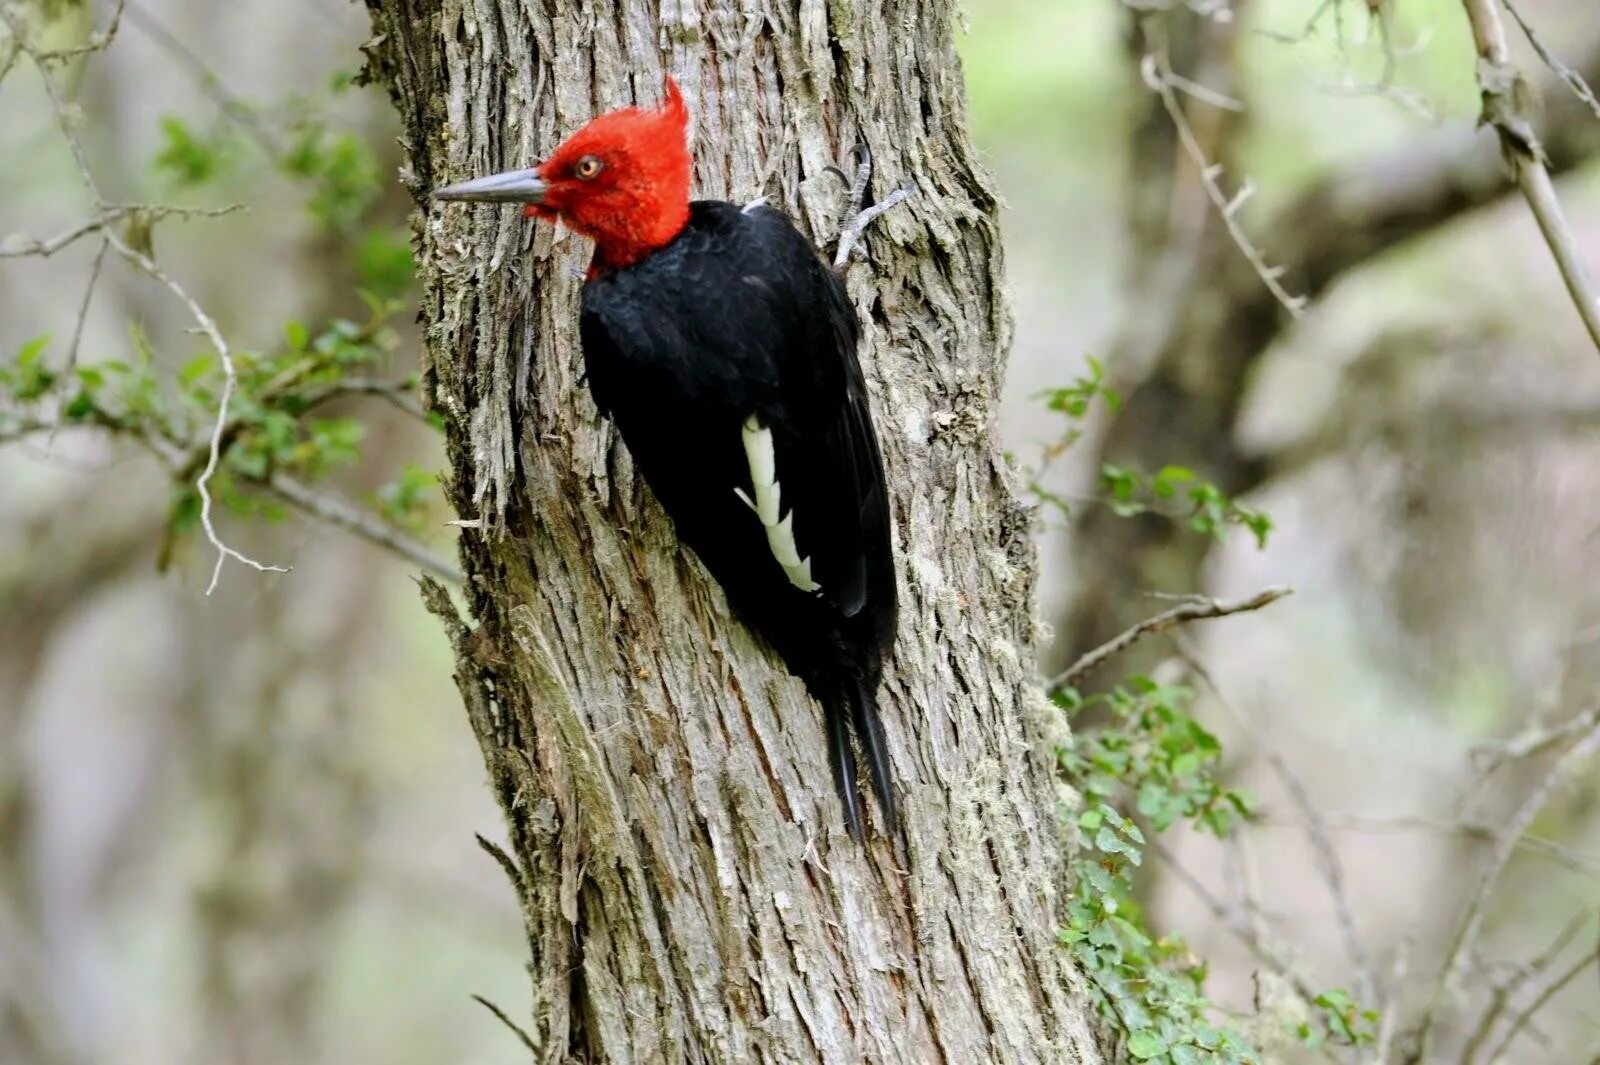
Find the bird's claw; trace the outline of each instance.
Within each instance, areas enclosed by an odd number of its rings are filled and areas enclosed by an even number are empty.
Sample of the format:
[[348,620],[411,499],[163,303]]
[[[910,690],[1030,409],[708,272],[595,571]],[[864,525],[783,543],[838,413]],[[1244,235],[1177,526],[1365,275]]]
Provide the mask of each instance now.
[[914,195],[916,191],[914,183],[909,181],[879,202],[865,207],[861,206],[862,194],[866,187],[866,179],[870,172],[870,163],[865,163],[858,173],[856,185],[852,189],[851,214],[841,227],[834,264],[835,271],[843,269],[852,255],[861,253],[859,241],[869,225],[880,216]]

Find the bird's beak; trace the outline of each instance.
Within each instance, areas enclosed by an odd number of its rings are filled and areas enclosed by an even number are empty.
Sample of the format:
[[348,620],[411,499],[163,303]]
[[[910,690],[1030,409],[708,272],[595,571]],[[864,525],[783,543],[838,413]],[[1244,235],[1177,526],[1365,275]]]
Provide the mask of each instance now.
[[548,187],[534,168],[511,171],[457,183],[433,190],[433,199],[501,203],[539,204],[543,202]]

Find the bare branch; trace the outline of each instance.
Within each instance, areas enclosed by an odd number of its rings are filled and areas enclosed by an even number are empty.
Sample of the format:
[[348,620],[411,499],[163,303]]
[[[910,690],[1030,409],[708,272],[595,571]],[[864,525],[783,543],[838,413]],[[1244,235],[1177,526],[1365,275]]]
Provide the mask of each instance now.
[[67,375],[75,370],[82,337],[87,317],[106,253],[109,247],[109,241],[103,239],[94,259],[79,308],[63,371]]
[[195,484],[202,500],[201,523],[207,538],[217,551],[217,559],[205,594],[211,595],[217,585],[223,564],[230,557],[261,572],[288,572],[288,568],[262,563],[225,544],[218,535],[213,522],[210,483],[220,461],[222,435],[228,424],[228,407],[238,379],[230,348],[213,319],[188,292],[144,253],[130,246],[107,222],[107,214],[119,210],[129,213],[133,209],[109,204],[99,190],[82,143],[75,132],[46,61],[26,40],[19,20],[5,7],[0,5],[0,16],[13,34],[14,45],[31,58],[40,75],[59,128],[70,149],[82,181],[99,215],[98,223],[74,232],[72,239],[97,229],[122,258],[168,289],[184,305],[217,352],[225,374],[207,461]]
[[1293,589],[1286,586],[1272,586],[1246,599],[1225,600],[1220,598],[1196,596],[1138,623],[1105,643],[1083,655],[1064,671],[1047,682],[1047,691],[1053,695],[1077,682],[1108,659],[1123,651],[1145,637],[1158,634],[1190,621],[1213,619],[1258,610],[1292,593]]
[[1493,126],[1500,140],[1503,157],[1524,196],[1551,251],[1561,276],[1596,349],[1600,351],[1600,305],[1577,243],[1556,196],[1544,152],[1530,122],[1525,101],[1528,91],[1520,72],[1511,65],[1508,44],[1494,0],[1463,0],[1463,6],[1472,28],[1479,59],[1477,75],[1483,98],[1483,123]]
[[1420,1038],[1420,1059],[1427,1060],[1439,1010],[1448,985],[1455,977],[1474,946],[1484,918],[1485,907],[1495,884],[1517,847],[1517,842],[1569,772],[1600,749],[1600,705],[1582,715],[1589,723],[1588,731],[1561,757],[1527,797],[1497,836],[1495,847],[1480,871],[1475,887],[1458,927],[1425,1009]]
[[59,49],[38,51],[33,54],[40,62],[54,62],[103,51],[113,43],[118,33],[126,5],[126,0],[117,0],[106,30],[91,33],[85,44]]
[[[1356,971],[1356,994],[1359,1001],[1369,1005],[1375,1003],[1377,990],[1371,960],[1356,926],[1345,885],[1342,864],[1329,836],[1326,821],[1303,782],[1279,753],[1258,740],[1256,745],[1284,787],[1301,816],[1320,874],[1330,893],[1346,954]],[[1210,672],[1180,637],[1180,646],[1190,667],[1223,706],[1229,710],[1245,733],[1252,737],[1259,737],[1260,733],[1237,705],[1225,695]]]
[[219,466],[222,447],[221,438],[229,423],[228,416],[230,402],[238,383],[237,371],[230,348],[213,319],[187,291],[147,256],[129,246],[118,236],[107,230],[107,238],[120,255],[169,290],[188,310],[217,353],[224,372],[224,382],[219,396],[217,414],[209,441],[208,458],[194,485],[201,498],[201,524],[207,539],[217,551],[217,558],[205,594],[210,596],[216,588],[224,562],[230,557],[260,572],[288,573],[290,568],[260,562],[227,545],[216,532],[212,516],[213,502],[209,485]]
[[[1333,831],[1378,832],[1431,832],[1457,836],[1477,842],[1496,842],[1503,826],[1474,821],[1421,816],[1377,817],[1339,813],[1323,813],[1323,826]],[[1516,849],[1541,857],[1576,873],[1587,875],[1600,873],[1600,856],[1565,846],[1543,837],[1525,835],[1514,844]],[[1272,824],[1296,828],[1306,828],[1302,820],[1265,811],[1257,814],[1252,822],[1258,824]]]
[[[1571,941],[1572,937],[1588,919],[1588,914],[1578,913],[1567,921],[1552,941],[1530,964],[1495,988],[1490,1005],[1465,1045],[1461,1058],[1463,1065],[1472,1065],[1511,997],[1518,993],[1523,986],[1548,968]],[[1503,1043],[1501,1049],[1489,1059],[1495,1062],[1505,1047]]]
[[304,410],[308,410],[339,397],[349,395],[371,395],[385,400],[398,410],[424,423],[428,422],[428,414],[414,394],[415,385],[413,380],[389,381],[380,379],[347,377],[331,382],[306,400]]
[[1399,1005],[1403,992],[1413,941],[1408,937],[1401,940],[1396,947],[1387,985],[1389,998],[1377,1007],[1381,1018],[1374,1049],[1374,1065],[1388,1065],[1390,1049],[1393,1045],[1398,1029],[1400,1012]]
[[495,1004],[481,995],[473,994],[471,997],[486,1008],[510,1030],[515,1034],[528,1051],[536,1057],[539,1057],[539,1048],[528,1032],[514,1022]]
[[249,135],[270,158],[279,159],[286,153],[278,135],[255,109],[227,88],[222,80],[195,51],[185,44],[154,15],[138,4],[127,0],[129,21],[190,72],[201,91],[211,98],[221,112]]
[[274,472],[261,485],[306,513],[378,545],[412,562],[425,571],[449,583],[460,585],[464,579],[459,569],[410,536],[337,495],[315,489],[285,474]]
[[196,208],[173,205],[136,203],[107,205],[93,217],[53,237],[41,240],[21,234],[10,234],[0,246],[0,259],[30,257],[50,257],[85,236],[104,231],[110,227],[135,218],[144,224],[149,225],[167,218],[220,217],[244,209],[243,204],[232,204],[217,208]]
[[1238,204],[1223,191],[1218,181],[1221,168],[1208,160],[1186,117],[1174,91],[1168,64],[1156,55],[1148,53],[1141,62],[1140,71],[1145,84],[1159,96],[1178,134],[1179,140],[1198,172],[1202,185],[1234,243],[1266,288],[1293,317],[1302,317],[1308,301],[1306,297],[1290,294],[1280,281],[1284,269],[1270,265],[1239,224],[1237,217]]
[[1548,982],[1528,1005],[1515,1016],[1506,1033],[1490,1056],[1489,1061],[1509,1060],[1505,1057],[1517,1037],[1535,1015],[1558,993],[1583,971],[1600,963],[1600,944],[1597,944],[1558,977]]
[[1258,931],[1239,909],[1228,905],[1182,865],[1160,839],[1148,833],[1146,847],[1161,858],[1178,878],[1227,930],[1248,947],[1255,956],[1291,985],[1297,994],[1307,1003],[1312,1003],[1317,993],[1296,971],[1291,960],[1274,944]]
[[[279,471],[262,478],[237,475],[243,483],[268,491],[308,515],[356,535],[415,564],[423,570],[447,582],[459,585],[463,579],[459,570],[428,547],[396,527],[335,494],[318,490]],[[96,406],[82,422],[65,426],[92,428],[132,438],[161,461],[179,480],[188,480],[195,450],[154,427],[136,427]],[[0,425],[0,444],[40,433],[54,433],[64,426],[59,421],[29,416],[13,420],[9,425]],[[206,454],[206,445],[201,445],[199,454]]]
[[1530,44],[1543,62],[1570,87],[1573,93],[1600,119],[1600,101],[1584,77],[1553,54],[1511,0],[1499,0],[1520,27]]

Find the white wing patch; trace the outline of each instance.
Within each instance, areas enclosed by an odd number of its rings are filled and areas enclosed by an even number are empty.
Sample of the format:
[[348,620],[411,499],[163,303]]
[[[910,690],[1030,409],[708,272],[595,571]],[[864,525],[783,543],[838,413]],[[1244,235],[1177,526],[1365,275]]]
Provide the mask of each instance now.
[[754,495],[753,501],[741,488],[735,488],[735,493],[754,511],[765,530],[769,548],[790,581],[796,588],[808,592],[818,592],[821,586],[812,580],[811,558],[800,558],[793,530],[793,510],[780,520],[781,487],[777,478],[774,446],[771,431],[761,425],[754,414],[743,423],[742,438],[750,470]]

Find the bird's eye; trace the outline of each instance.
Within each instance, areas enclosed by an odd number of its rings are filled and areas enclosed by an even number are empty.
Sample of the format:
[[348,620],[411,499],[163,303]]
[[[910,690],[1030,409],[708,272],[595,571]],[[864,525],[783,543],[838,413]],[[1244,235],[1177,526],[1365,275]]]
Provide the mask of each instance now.
[[604,168],[602,160],[595,156],[589,155],[579,159],[573,169],[574,176],[582,180],[590,180],[596,177]]

